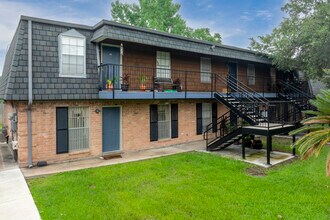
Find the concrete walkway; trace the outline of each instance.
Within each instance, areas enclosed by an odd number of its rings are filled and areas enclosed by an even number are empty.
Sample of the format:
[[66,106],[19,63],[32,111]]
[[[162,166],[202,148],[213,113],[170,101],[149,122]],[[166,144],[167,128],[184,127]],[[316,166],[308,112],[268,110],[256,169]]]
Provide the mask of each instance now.
[[98,158],[93,158],[63,163],[53,164],[43,167],[25,168],[21,168],[25,178],[29,178],[47,175],[57,173],[77,170],[96,167],[111,165],[143,160],[156,158],[175,154],[194,151],[205,150],[205,141],[197,141],[188,143],[170,146],[168,147],[144,150],[128,153],[123,154],[121,158],[115,158],[107,160],[102,159]]
[[33,199],[23,175],[21,171],[13,159],[11,152],[7,144],[0,144],[0,196],[0,219],[13,220],[27,219],[31,220],[40,219],[39,213]]

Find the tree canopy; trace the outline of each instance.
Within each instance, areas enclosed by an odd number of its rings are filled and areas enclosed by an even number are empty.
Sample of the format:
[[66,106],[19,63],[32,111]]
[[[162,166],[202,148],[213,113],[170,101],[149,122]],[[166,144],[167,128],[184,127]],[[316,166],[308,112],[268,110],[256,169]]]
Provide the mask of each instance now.
[[282,9],[287,15],[277,28],[273,29],[272,33],[268,34],[264,36],[260,36],[256,39],[251,39],[251,43],[250,48],[258,52],[268,54],[273,60],[273,64],[282,70],[299,70],[303,72],[309,77],[313,79],[320,79],[328,84],[330,83],[330,0],[291,0],[282,7]]
[[188,27],[185,20],[181,16],[179,12],[181,5],[170,0],[139,0],[138,4],[121,3],[117,0],[111,3],[112,8],[111,11],[112,19],[117,22],[131,25],[149,28],[165,32],[176,34],[187,37],[196,39],[209,41],[219,43],[221,43],[221,35],[217,33],[212,34],[209,28],[201,28],[195,29]]

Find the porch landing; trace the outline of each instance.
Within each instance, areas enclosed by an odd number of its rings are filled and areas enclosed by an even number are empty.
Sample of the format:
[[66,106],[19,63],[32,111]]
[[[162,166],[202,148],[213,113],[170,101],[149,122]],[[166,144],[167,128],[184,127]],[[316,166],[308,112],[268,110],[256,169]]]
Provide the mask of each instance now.
[[256,165],[266,168],[268,168],[279,164],[294,158],[296,157],[291,154],[277,151],[271,151],[270,155],[271,165],[267,165],[267,151],[264,149],[259,150],[248,148],[246,148],[246,159],[242,159],[242,146],[240,145],[231,145],[225,149],[218,151],[214,151],[210,153],[212,153],[221,156],[233,159],[242,161]]

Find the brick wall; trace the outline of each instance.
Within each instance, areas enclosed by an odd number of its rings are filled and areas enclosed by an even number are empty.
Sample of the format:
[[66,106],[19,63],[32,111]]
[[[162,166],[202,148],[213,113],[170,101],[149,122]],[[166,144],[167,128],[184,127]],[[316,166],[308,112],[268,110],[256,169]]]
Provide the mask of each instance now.
[[[160,147],[203,139],[202,135],[196,135],[196,103],[206,101],[198,101],[169,101],[166,103],[178,103],[179,109],[178,118],[179,116],[179,138],[150,142],[150,117],[149,113],[150,109],[150,104],[161,104],[165,102],[157,101],[70,101],[59,101],[37,102],[33,103],[32,118],[32,128],[33,162],[45,160],[49,163],[74,160],[81,158],[102,156],[102,112],[97,114],[94,110],[98,109],[102,110],[102,106],[118,105],[122,107],[122,150],[125,152]],[[89,106],[90,110],[90,148],[79,152],[60,154],[56,154],[56,107],[62,106]],[[27,166],[27,120],[26,103],[16,103],[16,107],[18,112],[18,120],[19,162],[20,166]],[[223,114],[226,110],[225,106],[218,104],[218,115]]]
[[[169,52],[171,53],[171,75],[172,81],[179,77],[183,84],[183,89],[187,88],[188,91],[211,91],[212,87],[210,83],[201,83],[200,66],[200,58],[208,56],[181,51],[165,49],[148,46],[142,46],[137,44],[127,43],[123,43],[124,51],[123,58],[123,65],[144,67],[148,68],[137,70],[131,67],[127,68],[124,67],[123,71],[129,73],[130,77],[130,86],[135,88],[133,84],[139,84],[139,82],[137,74],[144,73],[148,78],[147,84],[150,88],[152,84],[152,78],[155,73],[152,68],[156,68],[156,56],[157,50]],[[270,66],[263,64],[255,64],[256,78],[256,84],[250,87],[257,91],[262,91],[267,85],[267,79],[270,83]],[[228,70],[227,62],[231,60],[216,57],[209,57],[211,60],[211,64],[212,72],[220,75],[227,78]],[[237,63],[238,67],[237,71],[238,79],[247,85],[247,62],[239,61],[234,61]],[[225,87],[225,84],[218,81],[217,90],[222,92]],[[119,45],[123,42],[106,40],[105,43]],[[187,85],[184,85],[185,71],[187,71]]]

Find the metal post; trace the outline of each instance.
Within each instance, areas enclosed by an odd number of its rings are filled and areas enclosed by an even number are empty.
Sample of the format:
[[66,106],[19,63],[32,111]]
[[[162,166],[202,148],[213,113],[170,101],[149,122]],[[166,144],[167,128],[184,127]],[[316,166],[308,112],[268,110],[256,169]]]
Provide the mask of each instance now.
[[269,134],[267,134],[267,165],[271,165],[270,160],[270,154],[272,146],[272,136]]
[[113,100],[115,97],[115,84],[114,79],[115,75],[114,77],[115,73],[115,67],[116,66],[112,65],[112,77],[113,91]]
[[155,69],[153,69],[153,99],[155,99]]
[[[296,154],[296,150],[294,146],[292,149],[292,155],[295,156]],[[292,143],[295,143],[296,139],[296,137],[294,134],[292,137]]]
[[187,97],[187,71],[185,71],[185,100]]
[[246,155],[244,141],[245,136],[243,133],[242,140],[242,159],[246,159]]

